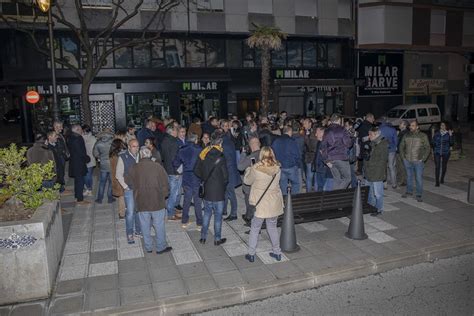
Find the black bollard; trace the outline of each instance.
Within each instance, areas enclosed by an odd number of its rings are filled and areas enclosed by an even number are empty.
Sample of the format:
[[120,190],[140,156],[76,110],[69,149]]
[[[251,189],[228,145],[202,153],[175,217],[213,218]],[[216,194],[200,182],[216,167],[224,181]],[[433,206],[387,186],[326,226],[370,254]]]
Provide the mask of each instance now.
[[359,179],[357,186],[354,196],[353,202],[353,206],[351,218],[349,228],[345,235],[348,238],[358,240],[363,240],[369,238],[365,232],[362,206],[361,195],[360,181]]
[[296,238],[296,234],[294,221],[294,217],[292,208],[291,193],[291,187],[292,186],[288,185],[287,194],[287,198],[286,209],[284,213],[284,216],[281,228],[280,245],[282,251],[289,253],[299,251],[300,248],[297,243]]

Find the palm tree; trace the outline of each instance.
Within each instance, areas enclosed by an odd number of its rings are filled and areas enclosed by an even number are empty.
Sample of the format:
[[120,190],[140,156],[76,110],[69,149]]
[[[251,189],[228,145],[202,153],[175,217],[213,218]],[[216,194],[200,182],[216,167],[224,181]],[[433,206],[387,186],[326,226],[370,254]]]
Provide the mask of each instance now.
[[258,48],[261,52],[261,90],[262,100],[261,115],[267,115],[269,108],[269,94],[271,59],[271,51],[280,49],[282,45],[282,40],[288,36],[276,27],[253,24],[255,28],[248,39],[247,37],[247,43],[250,48]]

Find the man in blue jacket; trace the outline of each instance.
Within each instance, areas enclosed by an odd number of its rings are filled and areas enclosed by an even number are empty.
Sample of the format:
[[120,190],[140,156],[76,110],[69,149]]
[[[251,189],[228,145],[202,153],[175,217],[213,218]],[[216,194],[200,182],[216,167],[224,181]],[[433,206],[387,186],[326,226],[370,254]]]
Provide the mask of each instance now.
[[342,118],[337,114],[333,114],[330,119],[330,124],[324,134],[321,146],[322,150],[322,156],[326,164],[331,170],[333,177],[333,190],[346,189],[351,182],[351,175],[348,150],[353,144],[349,132],[344,127]]
[[156,126],[154,122],[150,120],[146,119],[145,122],[144,126],[137,134],[137,138],[140,147],[145,145],[145,141],[148,137],[149,138],[155,139],[155,134]]
[[177,169],[182,165],[183,173],[182,180],[182,184],[184,192],[184,197],[182,219],[182,227],[185,228],[189,225],[189,209],[193,200],[194,205],[196,220],[196,225],[201,229],[203,216],[202,209],[202,201],[199,195],[199,188],[200,180],[194,173],[194,168],[202,148],[198,143],[199,139],[197,134],[191,132],[187,137],[186,144],[180,148],[172,163],[174,168]]
[[381,135],[388,143],[388,163],[389,175],[390,182],[394,190],[397,186],[397,180],[396,173],[397,175],[396,162],[396,155],[398,143],[398,138],[396,129],[392,125],[391,123],[387,122],[386,118],[382,116],[381,120],[381,124],[379,128]]
[[281,164],[281,170],[280,187],[284,195],[287,195],[288,181],[291,181],[291,193],[296,194],[300,193],[300,178],[298,170],[300,163],[302,160],[297,142],[292,137],[293,131],[291,126],[284,126],[283,131],[284,134],[273,142],[272,147],[275,154],[276,158]]

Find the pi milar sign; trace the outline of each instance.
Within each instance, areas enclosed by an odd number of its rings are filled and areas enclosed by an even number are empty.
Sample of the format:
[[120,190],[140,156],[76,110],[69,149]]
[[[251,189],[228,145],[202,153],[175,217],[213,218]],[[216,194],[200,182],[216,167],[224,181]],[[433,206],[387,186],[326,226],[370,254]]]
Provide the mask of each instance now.
[[32,90],[27,92],[25,97],[27,102],[31,104],[35,104],[40,101],[40,96],[38,92]]

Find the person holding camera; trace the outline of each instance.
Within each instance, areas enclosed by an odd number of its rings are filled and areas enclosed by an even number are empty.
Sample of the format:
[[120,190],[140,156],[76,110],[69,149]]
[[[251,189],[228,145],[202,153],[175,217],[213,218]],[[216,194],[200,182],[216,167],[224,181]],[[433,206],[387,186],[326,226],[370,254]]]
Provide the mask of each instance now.
[[[245,171],[259,161],[260,147],[260,143],[259,138],[253,137],[249,139],[249,147],[250,151],[248,153],[246,150],[242,152],[241,157],[238,163],[237,167],[239,171]],[[253,217],[255,212],[255,207],[249,204],[250,186],[243,183],[242,190],[244,194],[244,198],[246,207],[246,213],[242,217],[247,224],[249,224]]]
[[384,182],[386,178],[386,174],[389,151],[389,143],[381,134],[379,127],[373,127],[369,132],[368,136],[370,141],[369,146],[364,157],[364,176],[370,188],[369,192],[368,203],[377,209],[370,215],[377,216],[383,213],[383,208]]

